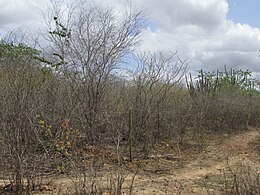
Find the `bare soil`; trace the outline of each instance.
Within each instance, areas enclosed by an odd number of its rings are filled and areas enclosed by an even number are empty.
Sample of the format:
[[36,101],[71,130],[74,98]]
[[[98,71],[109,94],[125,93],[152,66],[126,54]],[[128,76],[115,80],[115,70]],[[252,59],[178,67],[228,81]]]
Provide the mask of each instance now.
[[186,195],[193,194],[220,194],[217,187],[217,181],[215,181],[215,185],[206,185],[213,178],[221,177],[225,171],[227,172],[231,170],[235,171],[243,166],[249,166],[256,171],[260,171],[260,156],[257,150],[254,149],[254,141],[260,139],[260,133],[259,129],[251,129],[245,132],[230,136],[226,135],[219,137],[212,137],[206,148],[199,153],[190,154],[185,152],[179,156],[179,161],[171,161],[161,158],[157,159],[157,163],[150,167],[152,174],[146,175],[148,174],[139,175],[136,181],[136,190],[139,194],[142,188],[143,189],[142,194],[175,194],[179,191]]
[[[260,140],[260,129],[252,129],[233,135],[210,136],[206,137],[207,143],[200,144],[199,146],[190,144],[190,146],[185,148],[178,147],[169,140],[156,143],[153,147],[152,153],[148,159],[135,160],[131,163],[127,163],[126,166],[130,174],[126,177],[125,187],[131,183],[131,179],[138,164],[140,165],[140,169],[134,181],[134,185],[133,194],[148,195],[182,194],[187,195],[194,194],[198,195],[209,194],[220,194],[219,181],[225,172],[232,170],[235,171],[242,166],[249,166],[256,171],[260,171],[260,157],[258,147],[260,146],[254,144],[256,140]],[[58,189],[62,189],[59,194],[73,194],[73,183],[71,178],[59,176],[58,178],[49,178],[49,184],[43,187],[42,191],[36,194],[58,194]],[[111,169],[111,165],[104,163],[104,168]],[[113,155],[106,150],[106,155]],[[128,194],[128,189],[125,189],[125,193]]]

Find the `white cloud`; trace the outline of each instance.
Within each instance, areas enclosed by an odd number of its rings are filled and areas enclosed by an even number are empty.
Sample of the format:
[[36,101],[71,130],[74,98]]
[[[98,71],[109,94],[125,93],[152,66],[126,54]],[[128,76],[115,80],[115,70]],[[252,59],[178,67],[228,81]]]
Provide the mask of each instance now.
[[221,0],[177,0],[171,1],[173,0],[167,0],[153,1],[145,0],[147,6],[148,12],[150,12],[153,19],[157,24],[159,28],[167,29],[167,30],[171,31],[177,26],[190,25],[194,25],[202,28],[209,29],[212,27],[216,27],[225,21],[225,16],[228,11],[228,5],[225,1]]
[[47,1],[41,0],[0,0],[0,8],[1,6],[0,13],[0,28],[9,25],[20,25],[21,23],[25,24],[29,22],[32,22],[39,21],[40,17],[40,11],[45,8],[46,2]]
[[[227,0],[132,0],[138,7],[142,7],[149,16],[151,21],[155,24],[156,28],[152,30],[149,28],[145,31],[142,43],[138,48],[139,51],[150,50],[150,51],[165,50],[177,50],[179,55],[183,58],[189,58],[190,64],[190,69],[196,69],[203,68],[208,70],[213,69],[222,69],[224,65],[235,68],[249,69],[255,72],[260,72],[260,59],[258,50],[260,49],[260,29],[251,27],[247,24],[243,24],[235,23],[231,20],[227,19],[229,8]],[[9,24],[26,24],[31,22],[35,22],[40,20],[39,10],[45,6],[47,0],[0,0],[0,28]],[[117,4],[123,0],[94,0],[105,5],[113,5],[118,11],[122,10],[122,5]]]
[[217,69],[223,69],[224,65],[235,68],[249,69],[253,71],[260,72],[260,59],[257,51],[260,49],[260,29],[251,27],[247,24],[243,24],[235,23],[227,18],[228,8],[228,4],[226,0],[167,0],[153,1],[143,0],[143,3],[146,3],[147,7],[146,8],[151,12],[150,16],[152,21],[156,23],[157,28],[153,31],[148,29],[145,33],[145,38],[138,50],[150,50],[155,51],[165,49],[177,50],[180,56],[184,58],[189,58],[190,62],[190,69],[196,69],[203,68],[208,70]]

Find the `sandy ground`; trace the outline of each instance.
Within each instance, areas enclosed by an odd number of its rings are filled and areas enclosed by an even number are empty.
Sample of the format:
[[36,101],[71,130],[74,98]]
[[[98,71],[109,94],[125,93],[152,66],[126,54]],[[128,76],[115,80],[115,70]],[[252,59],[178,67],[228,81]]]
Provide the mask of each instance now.
[[[194,194],[198,195],[211,194],[221,194],[215,184],[210,185],[215,180],[220,179],[224,172],[228,172],[230,168],[234,171],[242,165],[251,167],[256,170],[260,171],[260,157],[250,144],[252,142],[260,137],[260,133],[259,129],[251,129],[247,131],[236,135],[223,137],[221,140],[213,140],[207,144],[207,146],[201,153],[179,154],[174,157],[169,157],[165,158],[160,156],[156,157],[156,155],[152,158],[141,162],[141,167],[134,181],[133,194],[148,195],[182,194],[187,195]],[[74,194],[71,186],[72,183],[70,178],[62,177],[49,179],[49,185],[41,192],[37,192],[37,194],[58,194],[57,189],[62,189],[59,194]],[[125,193],[128,194],[128,189],[125,187],[130,184],[134,173],[130,173],[127,178],[124,186]],[[170,144],[166,144],[164,149],[170,152]],[[132,164],[128,164],[128,167],[134,167],[137,162],[133,162]]]
[[214,141],[202,152],[198,154],[192,159],[188,162],[186,162],[184,166],[178,169],[175,169],[171,175],[164,174],[162,175],[154,175],[149,179],[143,178],[141,177],[136,180],[137,186],[142,185],[143,190],[143,194],[176,194],[178,190],[176,188],[180,188],[180,184],[183,186],[182,194],[205,194],[209,193],[214,194],[218,194],[218,191],[210,188],[207,190],[197,183],[202,183],[207,181],[212,176],[221,175],[224,171],[228,171],[230,167],[234,170],[241,165],[250,166],[260,171],[260,158],[258,154],[253,151],[249,144],[260,136],[259,130],[254,129],[247,132],[232,136],[219,144],[214,143]]

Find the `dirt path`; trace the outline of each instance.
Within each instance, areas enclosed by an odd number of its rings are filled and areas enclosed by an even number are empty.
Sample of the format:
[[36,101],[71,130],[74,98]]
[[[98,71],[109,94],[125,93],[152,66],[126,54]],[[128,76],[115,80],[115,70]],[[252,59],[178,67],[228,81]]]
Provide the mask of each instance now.
[[[212,145],[208,146],[206,150],[199,154],[196,160],[187,165],[187,167],[181,170],[179,174],[176,178],[185,179],[195,179],[212,171],[218,170],[228,163],[231,165],[241,161],[242,160],[247,160],[250,152],[248,145],[248,143],[252,141],[259,135],[259,131],[255,130],[254,130],[234,136],[224,141],[224,143],[220,145]],[[250,154],[251,156],[254,154]]]
[[[198,181],[206,180],[211,175],[219,174],[221,170],[225,169],[229,166],[234,167],[241,163],[254,167],[258,167],[260,169],[260,157],[252,151],[248,144],[255,139],[260,136],[260,130],[252,129],[248,131],[230,137],[226,137],[221,143],[217,143],[214,139],[204,151],[191,158],[183,156],[178,163],[174,160],[167,160],[163,158],[153,159],[149,166],[149,170],[145,170],[145,169],[138,174],[135,180],[133,193],[139,195],[175,195],[179,191],[183,195],[203,195],[208,193],[202,186],[198,184]],[[67,178],[59,178],[54,182],[64,188],[68,186],[71,180]],[[131,173],[126,180],[126,184],[129,184],[133,175]],[[219,194],[211,189],[208,190],[212,190],[212,194]],[[47,192],[42,194],[48,194]]]
[[[183,195],[189,195],[193,194],[198,195],[202,195],[207,194],[206,188],[205,190],[198,181],[203,181],[220,173],[223,169],[227,170],[228,167],[234,168],[241,163],[251,166],[260,170],[260,157],[252,149],[249,144],[251,142],[260,137],[260,129],[252,129],[237,135],[234,135],[229,137],[227,136],[219,140],[212,140],[205,150],[192,157],[183,155],[178,161],[178,158],[169,160],[163,158],[153,159],[149,161],[149,170],[142,169],[135,179],[133,194],[142,195],[175,195],[179,191]],[[63,189],[74,189],[71,187],[72,183],[70,178],[57,178],[53,180],[51,187],[50,185],[51,191],[44,191],[39,194],[56,194],[57,186]],[[130,185],[132,174],[126,179],[126,184]],[[210,194],[218,194],[218,193],[209,188]],[[67,190],[66,190],[67,194],[71,194]],[[55,185],[56,190],[53,190]]]
[[196,184],[196,181],[206,179],[211,175],[219,174],[221,170],[226,169],[229,167],[233,167],[237,165],[242,163],[254,167],[260,168],[259,156],[250,150],[250,148],[248,144],[259,136],[260,136],[259,130],[254,129],[231,137],[224,140],[222,144],[214,144],[214,142],[208,146],[206,150],[196,156],[192,161],[188,163],[182,168],[175,170],[173,175],[166,175],[153,176],[149,179],[140,177],[136,181],[138,192],[140,192],[140,187],[146,190],[142,190],[142,194],[167,194],[176,194],[177,188],[180,188],[180,185],[176,181],[182,184],[184,188],[182,194],[206,194],[206,190],[202,190],[202,188]]

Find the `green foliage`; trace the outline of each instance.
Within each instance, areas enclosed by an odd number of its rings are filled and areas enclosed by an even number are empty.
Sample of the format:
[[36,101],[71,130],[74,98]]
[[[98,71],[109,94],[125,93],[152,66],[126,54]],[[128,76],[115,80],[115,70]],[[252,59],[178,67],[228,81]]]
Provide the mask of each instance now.
[[[38,56],[34,56],[34,58],[42,63],[46,64],[50,66],[49,70],[51,70],[51,68],[55,68],[55,70],[58,70],[61,65],[67,64],[67,61],[66,63],[64,57],[62,54],[56,53],[55,52],[51,54],[53,55],[51,56],[56,57],[56,60],[51,60],[47,59],[44,57]],[[57,17],[54,17],[54,18],[56,25],[56,29],[52,31],[49,32],[49,34],[53,36],[57,36],[65,40],[66,45],[69,45],[69,41],[71,36],[71,32],[60,23],[62,22],[59,22]],[[46,73],[46,69],[45,68],[44,73]]]
[[225,65],[224,71],[216,71],[208,72],[201,70],[198,71],[198,75],[196,76],[194,80],[193,80],[191,74],[189,80],[189,82],[187,77],[186,76],[186,81],[188,89],[192,97],[198,95],[198,93],[203,94],[211,94],[221,90],[234,89],[242,90],[251,94],[253,93],[257,93],[256,89],[258,81],[254,78],[250,77],[252,76],[252,72],[248,70],[245,71],[241,69],[233,69],[231,68],[228,72],[226,67]]
[[201,128],[208,130],[221,131],[230,131],[237,130],[248,127],[250,125],[258,125],[257,119],[259,115],[259,108],[258,104],[259,100],[259,93],[257,90],[257,80],[252,77],[252,73],[248,70],[229,69],[229,72],[225,66],[224,71],[208,72],[202,70],[198,71],[198,75],[193,79],[191,75],[189,79],[186,77],[187,86],[190,96],[195,104],[191,112],[194,116],[191,117],[195,119],[197,125]]
[[67,29],[61,22],[60,23],[58,17],[54,17],[54,20],[56,24],[56,29],[54,31],[50,31],[49,33],[55,35],[65,38],[67,38],[67,40],[69,40],[71,36],[71,33],[69,29],[68,31],[68,27]]
[[248,70],[237,69],[233,69],[231,68],[228,72],[225,65],[225,69],[223,72],[219,72],[219,77],[218,75],[219,83],[220,87],[230,87],[230,86],[239,88],[239,89],[252,91],[256,90],[255,85],[255,83],[258,81],[254,78],[252,78],[252,72]]
[[55,70],[59,70],[58,69],[61,65],[65,64],[64,60],[57,62],[56,61],[54,62],[51,61],[46,59],[47,58],[36,56],[34,56],[34,59],[38,60],[38,61],[48,65],[50,65],[50,66],[49,68],[45,67],[45,70],[44,68],[43,73],[46,73],[47,68],[49,73],[50,70],[51,72],[51,68],[55,68]]
[[40,52],[39,51],[28,46],[22,43],[20,43],[16,45],[12,43],[9,43],[4,41],[0,41],[0,59],[11,58],[18,58],[22,56],[27,56],[31,57],[39,55]]

